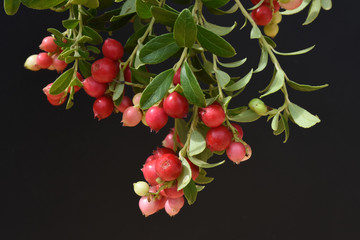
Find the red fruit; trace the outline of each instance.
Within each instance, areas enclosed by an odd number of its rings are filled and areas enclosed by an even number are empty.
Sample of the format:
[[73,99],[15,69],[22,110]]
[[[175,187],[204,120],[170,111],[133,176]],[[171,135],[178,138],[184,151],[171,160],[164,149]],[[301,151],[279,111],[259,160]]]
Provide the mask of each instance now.
[[182,164],[178,157],[177,157],[173,154],[164,154],[155,161],[155,169],[157,174],[162,180],[166,181],[170,181],[174,180],[180,176],[182,169]]
[[156,172],[155,167],[157,161],[148,161],[150,162],[146,162],[141,170],[142,170],[145,179],[150,185],[154,185],[154,186],[158,184],[156,181],[157,178],[159,177]]
[[90,96],[96,98],[103,96],[107,88],[107,84],[96,82],[91,76],[87,78],[82,82],[85,92]]
[[101,120],[110,116],[113,111],[114,107],[113,102],[109,97],[105,96],[100,96],[102,97],[97,98],[94,103],[93,106],[94,118],[98,118],[98,120]]
[[168,198],[165,204],[165,210],[168,215],[173,216],[174,216],[179,213],[179,212],[184,205],[184,199],[183,197],[180,197],[175,199]]
[[110,38],[109,38],[105,40],[104,43],[102,47],[102,52],[104,56],[111,59],[115,61],[121,59],[123,56],[124,50],[122,44],[118,41],[114,39]]
[[127,66],[124,71],[124,78],[126,82],[131,82],[131,71],[129,67],[130,66]]
[[155,213],[159,210],[159,203],[161,203],[157,200],[153,199],[149,201],[147,196],[144,196],[140,198],[139,203],[139,207],[143,215],[146,217]]
[[167,198],[163,196],[159,196],[159,198],[155,201],[158,201],[158,210],[164,209],[167,199]]
[[181,68],[179,68],[176,72],[173,78],[173,84],[176,86],[178,84],[182,85],[181,84],[180,78],[181,72]]
[[245,156],[246,151],[245,147],[242,143],[238,142],[232,142],[228,147],[226,150],[226,153],[229,159],[234,162],[234,163],[239,164]]
[[166,98],[163,103],[163,108],[167,115],[174,118],[185,118],[188,112],[189,106],[187,99],[183,96],[176,92],[171,92]]
[[54,68],[58,73],[63,72],[63,70],[67,67],[67,63],[65,61],[61,60],[58,59],[58,54],[56,54],[52,56],[52,65]]
[[145,164],[149,162],[157,159],[154,155],[149,156],[146,160],[145,163]]
[[126,96],[123,96],[121,103],[117,106],[117,108],[120,112],[124,112],[128,107],[132,106],[132,102],[130,98]]
[[56,99],[53,98],[49,96],[47,96],[47,99],[50,104],[54,106],[58,106],[62,105],[65,101],[66,99],[66,95],[64,98]]
[[168,148],[164,147],[166,148],[158,148],[154,151],[153,152],[153,156],[156,158],[158,158],[164,155],[165,154],[171,154],[176,155],[176,154],[172,149]]
[[199,111],[199,114],[201,119],[205,125],[212,128],[220,126],[224,121],[226,116],[225,117],[225,113],[221,106],[216,103],[212,104],[205,108],[201,108]]
[[163,147],[173,149],[175,144],[174,141],[174,134],[172,130],[165,138],[162,142],[162,146],[165,146]]
[[150,107],[146,113],[146,114],[145,118],[146,122],[151,129],[157,132],[163,127],[165,126],[168,120],[168,116],[163,109],[157,106],[152,106],[151,109]]
[[272,12],[271,10],[268,6],[264,5],[263,5],[258,8],[254,10],[251,12],[251,16],[254,20],[256,24],[260,26],[264,26],[268,24],[271,21],[272,17]]
[[169,188],[167,188],[161,191],[162,192],[161,194],[166,197],[169,198],[178,198],[183,196],[184,194],[183,190],[177,191],[177,189],[178,185],[176,183],[175,185]]
[[39,48],[44,51],[49,52],[51,53],[56,51],[58,47],[54,41],[55,40],[52,36],[48,36],[43,39],[41,44],[40,44]]
[[100,83],[107,83],[112,82],[115,77],[116,79],[116,77],[118,70],[118,64],[116,63],[112,60],[108,58],[103,58],[96,61],[92,64],[91,69],[92,76],[94,80]]
[[232,140],[232,134],[225,126],[221,125],[221,126],[215,128],[211,128],[207,133],[206,135],[206,139],[207,147],[212,151],[222,151],[226,149],[230,144]]
[[126,108],[123,114],[122,120],[123,126],[133,127],[139,124],[142,118],[142,113],[140,109],[137,107],[131,106],[127,108]]
[[195,181],[199,175],[199,167],[194,164],[188,159],[186,157],[186,159],[188,162],[190,166],[192,174],[192,179]]
[[[273,0],[274,12],[275,12],[279,11],[280,7],[280,5],[278,1],[279,0]],[[270,3],[271,0],[265,0],[262,5],[265,5],[269,7],[271,6]],[[259,0],[251,0],[251,2],[255,5],[259,3],[261,1]]]
[[55,95],[51,95],[49,91],[53,83],[51,83],[44,87],[43,90],[44,93],[47,97],[47,101],[48,99],[49,103],[55,106],[58,106],[64,103],[66,99],[66,95],[65,92],[63,92],[59,94]]
[[83,81],[83,77],[82,76],[78,71],[76,75],[77,77],[80,81]]
[[231,123],[231,125],[237,129],[238,133],[238,136],[241,140],[243,137],[243,131],[240,125],[239,125],[235,123]]
[[302,4],[303,0],[293,0],[287,3],[282,3],[280,2],[281,7],[287,10],[292,10],[297,8]]
[[36,61],[36,65],[40,67],[41,69],[45,69],[49,68],[52,64],[53,61],[51,57],[46,53],[42,52],[37,55]]

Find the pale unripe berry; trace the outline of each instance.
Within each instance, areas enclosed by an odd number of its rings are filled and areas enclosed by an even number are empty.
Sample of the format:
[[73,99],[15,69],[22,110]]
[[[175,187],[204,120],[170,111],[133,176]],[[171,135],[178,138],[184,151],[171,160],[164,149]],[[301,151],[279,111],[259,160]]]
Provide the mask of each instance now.
[[36,65],[37,54],[36,54],[29,56],[26,60],[24,64],[24,67],[29,70],[33,71],[37,71],[41,69],[38,65]]
[[264,28],[264,33],[268,36],[272,38],[273,38],[277,35],[279,31],[279,27],[278,24],[274,23],[271,23],[267,25]]
[[146,195],[149,191],[149,186],[146,182],[142,181],[139,181],[133,184],[134,190],[134,191],[138,196],[142,196],[141,197]]
[[258,99],[259,98],[255,98],[251,100],[248,105],[250,109],[254,111],[256,113],[261,116],[263,116],[267,115],[267,107],[262,100]]
[[149,201],[148,202],[148,198],[145,196],[144,196],[140,198],[139,203],[139,207],[143,215],[146,217],[155,213],[159,210],[159,203],[158,201],[153,199]]
[[174,216],[179,213],[179,212],[184,205],[184,198],[182,197],[178,197],[180,198],[173,198],[175,199],[169,198],[168,198],[165,204],[165,209],[166,213],[170,216]]
[[273,19],[272,17],[271,23],[279,24],[282,20],[282,16],[280,12],[277,12],[273,14]]
[[142,118],[142,113],[139,108],[133,106],[129,106],[131,107],[126,108],[124,112],[123,111],[123,116],[122,120],[123,126],[133,127],[139,124]]
[[140,100],[142,95],[142,93],[138,93],[136,94],[135,94],[132,100],[134,106],[136,106],[140,104]]

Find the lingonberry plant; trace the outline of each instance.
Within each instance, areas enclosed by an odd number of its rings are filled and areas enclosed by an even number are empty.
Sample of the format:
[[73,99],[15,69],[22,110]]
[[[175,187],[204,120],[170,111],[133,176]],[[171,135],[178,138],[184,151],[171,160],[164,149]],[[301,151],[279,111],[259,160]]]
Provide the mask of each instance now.
[[[57,106],[66,103],[66,110],[73,106],[74,94],[82,88],[94,99],[93,107],[94,117],[100,120],[116,113],[121,114],[123,126],[133,127],[142,122],[155,132],[162,131],[169,119],[174,119],[174,126],[158,148],[144,161],[142,170],[145,181],[134,183],[134,192],[140,196],[139,208],[146,217],[163,209],[171,216],[176,215],[184,205],[184,196],[189,204],[194,204],[198,193],[214,179],[207,176],[205,169],[218,166],[225,162],[211,163],[207,161],[215,154],[227,156],[232,162],[238,164],[250,158],[253,150],[244,139],[243,129],[238,123],[252,122],[264,116],[268,120],[275,135],[284,133],[286,142],[289,136],[289,120],[302,128],[308,128],[320,122],[319,118],[291,101],[287,88],[308,92],[322,89],[328,85],[313,86],[298,83],[290,79],[278,61],[277,55],[291,56],[308,52],[314,47],[287,53],[279,52],[273,39],[279,32],[279,24],[284,16],[298,13],[308,7],[309,11],[304,24],[309,24],[315,20],[321,9],[329,10],[333,6],[330,0],[176,0],[178,10],[171,1],[161,0],[4,0],[4,10],[9,15],[14,15],[21,5],[34,9],[47,9],[58,12],[69,12],[69,18],[62,21],[63,30],[49,28],[49,35],[39,40],[41,52],[30,56],[25,62],[25,68],[34,71],[42,69],[56,70],[59,75],[52,83],[47,83],[43,90],[50,104]],[[237,24],[227,27],[211,23],[203,16],[205,11],[216,15],[237,14],[244,23],[240,30],[249,32],[250,38],[259,42],[261,52],[259,64],[242,77],[231,77],[225,69],[241,67],[247,58],[224,63],[223,59],[235,57],[236,50],[224,37],[234,30]],[[242,93],[254,75],[264,70],[271,61],[274,70],[267,87],[252,99],[235,101],[236,97]],[[124,46],[117,40],[106,35],[121,28],[127,24],[132,24],[135,33],[122,32],[130,35]],[[158,72],[150,72],[147,66],[160,64],[171,58],[177,60],[172,68]],[[283,93],[284,99],[282,106],[272,106],[264,101],[265,97],[275,93]],[[166,33],[156,31],[154,25],[165,25]],[[133,99],[124,93],[133,91]],[[229,102],[235,103],[237,107],[229,108]]]

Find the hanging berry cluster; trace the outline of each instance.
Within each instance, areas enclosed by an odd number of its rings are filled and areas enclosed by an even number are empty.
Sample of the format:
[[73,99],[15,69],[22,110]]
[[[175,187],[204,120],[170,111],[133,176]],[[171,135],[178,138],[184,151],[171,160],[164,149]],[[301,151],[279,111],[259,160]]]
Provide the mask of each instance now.
[[[28,58],[25,63],[26,68],[33,71],[44,69],[55,70],[60,74],[55,81],[45,86],[43,90],[50,104],[57,106],[66,103],[66,110],[73,106],[75,93],[83,88],[88,95],[94,98],[93,109],[94,117],[100,120],[121,112],[123,126],[134,127],[141,122],[155,132],[163,130],[169,118],[173,118],[175,125],[162,142],[162,147],[156,148],[143,164],[142,170],[145,181],[134,182],[134,192],[140,196],[139,208],[146,217],[163,209],[171,216],[176,215],[184,205],[184,198],[190,204],[194,203],[198,193],[214,179],[207,176],[205,169],[216,167],[223,164],[225,160],[217,163],[207,162],[214,154],[226,155],[228,159],[237,164],[249,159],[252,153],[251,147],[244,139],[243,129],[238,123],[252,122],[264,116],[271,122],[271,127],[275,135],[285,134],[285,143],[289,135],[289,121],[303,128],[308,128],[320,122],[319,118],[291,101],[286,87],[307,92],[322,89],[328,85],[312,86],[291,81],[277,59],[277,55],[291,56],[306,53],[314,47],[288,53],[279,52],[273,39],[279,32],[279,25],[283,15],[296,14],[309,6],[309,13],[304,24],[308,24],[315,20],[321,9],[329,10],[332,6],[331,0],[251,0],[253,6],[247,10],[243,4],[250,4],[250,0],[234,0],[230,8],[224,10],[231,0],[177,0],[184,8],[180,10],[175,9],[163,0],[22,0],[4,0],[4,8],[7,14],[12,15],[16,13],[21,4],[34,9],[48,9],[58,12],[69,11],[69,18],[62,21],[65,31],[49,28],[51,35],[45,37],[40,45],[41,52]],[[257,67],[241,77],[232,77],[223,69],[238,68],[244,64],[247,58],[229,62],[223,62],[223,58],[233,58],[236,53],[235,48],[223,37],[235,29],[237,24],[227,27],[208,22],[203,14],[204,10],[216,15],[234,14],[239,13],[245,20],[241,30],[245,31],[247,24],[250,24],[250,38],[258,41],[261,51],[260,60]],[[229,103],[244,91],[254,75],[264,70],[270,61],[273,65],[274,71],[267,87],[260,91],[260,95],[234,108],[229,108]],[[116,31],[127,24],[133,24],[134,32],[123,46],[117,39],[107,38],[104,42],[101,33]],[[147,66],[162,63],[170,58],[178,59],[172,68],[156,73],[149,71]],[[284,101],[281,106],[270,106],[264,103],[263,98],[273,93],[283,93]],[[166,26],[167,33],[158,34],[154,29],[155,24]],[[110,9],[99,14],[97,9]],[[131,89],[134,94],[124,94]],[[259,26],[263,26],[264,36]]]

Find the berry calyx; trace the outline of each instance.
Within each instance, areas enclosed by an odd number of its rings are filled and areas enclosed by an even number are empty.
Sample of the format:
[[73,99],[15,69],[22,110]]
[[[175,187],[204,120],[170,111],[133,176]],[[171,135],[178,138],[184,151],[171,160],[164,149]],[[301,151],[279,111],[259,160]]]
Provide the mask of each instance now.
[[103,83],[100,83],[94,80],[91,76],[83,80],[82,84],[85,91],[89,96],[96,98],[103,96],[107,88],[107,85]]
[[181,68],[179,68],[174,75],[173,80],[173,84],[176,86],[178,84],[182,85],[181,84],[180,78],[181,72]]
[[120,59],[122,58],[124,53],[124,49],[121,43],[115,39],[109,38],[105,40],[103,45],[102,48],[102,52],[104,56],[111,59],[115,61]]
[[130,98],[129,97],[124,95],[120,104],[116,107],[120,112],[124,112],[128,107],[132,106],[132,102]]
[[182,164],[178,157],[173,154],[164,154],[155,161],[155,169],[157,174],[162,180],[166,181],[170,181],[174,180],[180,176],[182,169]]
[[202,121],[205,125],[212,128],[220,126],[224,121],[226,117],[225,114],[225,113],[221,106],[215,103],[208,106],[209,107],[202,108],[199,110],[199,114]]
[[251,12],[251,16],[257,25],[261,26],[265,26],[266,25],[271,21],[272,17],[272,13],[271,9],[267,6],[265,5],[261,5],[260,7],[256,9]]
[[214,128],[212,128],[207,132],[206,137],[206,143],[208,148],[212,151],[222,151],[226,149],[230,144],[232,140],[232,134],[225,126],[221,125],[221,126]]
[[98,120],[101,120],[110,116],[113,111],[114,107],[113,102],[109,97],[105,96],[100,96],[102,97],[97,98],[94,103],[93,106],[94,118],[98,118]]
[[250,109],[254,111],[256,113],[261,116],[266,116],[268,111],[267,107],[262,100],[258,99],[259,98],[255,98],[251,100],[248,105]]
[[179,198],[172,199],[174,198],[168,198],[165,204],[165,209],[166,213],[170,216],[174,216],[179,213],[179,212],[184,205],[184,197],[179,197]]
[[245,156],[246,152],[245,146],[242,143],[238,142],[232,142],[226,150],[226,153],[229,159],[235,163],[238,164],[242,161]]
[[37,71],[41,69],[36,63],[37,59],[37,54],[36,54],[29,56],[26,60],[24,64],[24,67],[29,70],[33,71]]
[[112,60],[108,58],[103,58],[94,62],[91,67],[91,73],[94,80],[100,83],[107,83],[112,82],[115,77],[116,79],[116,76],[118,72],[118,64],[116,63]]
[[163,108],[167,115],[168,115],[173,118],[185,118],[188,112],[189,106],[187,99],[183,96],[176,92],[171,92],[166,98],[163,103]]
[[245,145],[246,152],[245,157],[240,161],[242,162],[248,160],[252,155],[252,150],[250,146],[251,145],[246,144],[248,145]]
[[42,42],[39,47],[41,50],[52,53],[56,51],[58,47],[54,40],[55,40],[52,36],[49,36],[45,37],[42,41]]
[[145,196],[149,191],[149,187],[150,189],[149,185],[145,182],[143,181],[139,181],[133,184],[134,190],[134,191],[137,195],[143,197],[141,196]]
[[142,170],[145,179],[150,185],[154,185],[154,186],[158,184],[156,180],[159,177],[157,173],[156,174],[155,166],[157,161],[148,161],[150,162],[146,162],[141,170]]
[[145,118],[146,120],[146,122],[151,129],[157,132],[163,127],[165,126],[168,120],[168,116],[165,112],[163,108],[157,106],[153,106],[147,110]]
[[53,60],[52,59],[47,53],[43,52],[37,55],[36,61],[36,65],[40,67],[41,69],[45,69],[49,68],[52,64]]

